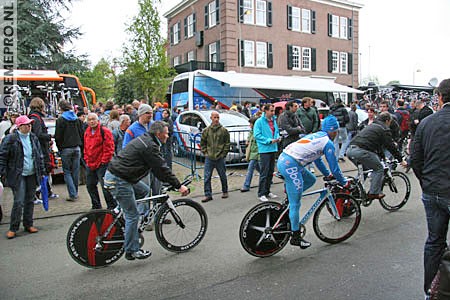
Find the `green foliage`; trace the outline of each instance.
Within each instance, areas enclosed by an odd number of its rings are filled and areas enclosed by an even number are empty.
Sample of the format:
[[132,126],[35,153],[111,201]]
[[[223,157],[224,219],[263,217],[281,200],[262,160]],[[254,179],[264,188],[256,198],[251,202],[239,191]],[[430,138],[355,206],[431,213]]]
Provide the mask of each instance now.
[[395,84],[400,84],[400,81],[398,80],[393,80],[389,81],[386,85],[389,85],[387,86]]
[[96,93],[97,101],[104,102],[109,99],[113,97],[114,93],[115,75],[113,71],[110,62],[103,58],[92,69],[78,74],[81,83],[85,86],[92,88]]
[[136,98],[143,98],[154,101],[164,99],[167,89],[170,84],[171,80],[175,74],[174,69],[169,66],[165,52],[165,48],[166,40],[160,34],[161,23],[157,9],[153,5],[153,0],[139,0],[139,12],[137,16],[133,18],[132,22],[126,30],[130,36],[129,43],[124,48],[124,58],[123,62],[124,66],[127,70],[120,79],[119,83],[121,87],[117,92],[117,98],[124,99],[133,95],[122,85],[128,85],[132,82],[132,86],[134,90]]
[[54,69],[61,73],[72,73],[86,70],[88,62],[85,56],[76,57],[72,52],[64,52],[64,45],[78,38],[81,34],[78,28],[66,27],[63,22],[64,21],[59,12],[67,9],[72,0],[18,0],[18,26],[17,30],[18,40],[18,68],[25,69]]
[[380,85],[379,80],[377,76],[367,76],[369,77],[365,77],[361,82],[361,86],[367,86],[369,82],[372,82],[376,84],[374,85]]

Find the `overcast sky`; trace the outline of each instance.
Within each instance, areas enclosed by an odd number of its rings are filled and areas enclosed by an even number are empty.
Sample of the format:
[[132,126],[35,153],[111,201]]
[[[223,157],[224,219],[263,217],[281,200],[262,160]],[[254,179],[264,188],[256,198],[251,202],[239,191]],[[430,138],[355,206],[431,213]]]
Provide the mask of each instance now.
[[[412,0],[357,0],[365,6],[360,10],[360,29],[359,56],[361,60],[360,69],[360,77],[376,76],[382,85],[391,80],[399,80],[404,84],[412,84],[415,78],[415,84],[426,85],[432,77],[437,77],[439,81],[450,77],[450,24],[446,19],[450,10],[450,0],[430,0],[426,1]],[[76,0],[73,4],[66,23],[75,26],[80,26],[84,36],[74,44],[78,53],[86,53],[94,64],[102,57],[111,58],[120,56],[122,44],[127,39],[124,30],[138,11],[137,0]],[[159,10],[161,15],[177,4],[181,0],[163,0]],[[166,29],[166,20],[162,16],[163,25]]]

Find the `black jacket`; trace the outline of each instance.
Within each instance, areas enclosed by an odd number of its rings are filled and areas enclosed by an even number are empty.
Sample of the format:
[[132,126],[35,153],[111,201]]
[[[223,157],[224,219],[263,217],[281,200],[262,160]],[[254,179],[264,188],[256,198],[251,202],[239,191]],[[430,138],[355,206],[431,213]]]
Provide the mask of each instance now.
[[57,146],[60,151],[65,148],[82,147],[83,143],[84,133],[81,127],[81,121],[77,118],[72,120],[68,120],[62,116],[56,120],[55,133],[55,141]]
[[291,111],[285,111],[278,117],[278,126],[280,131],[285,130],[289,136],[282,140],[282,148],[284,148],[291,143],[296,141],[299,139],[299,135],[305,133],[304,127],[299,117],[296,113],[292,113]]
[[336,103],[330,107],[330,113],[336,117],[339,123],[339,125],[341,128],[346,126],[346,124],[350,121],[348,113],[345,107],[342,103]]
[[[412,115],[411,120],[411,131],[413,135],[414,135],[418,125],[424,119],[428,116],[433,114],[433,110],[427,106],[424,106],[422,109],[418,110]],[[414,120],[418,120],[420,122],[417,124],[415,124]]]
[[167,165],[160,151],[160,147],[159,142],[156,137],[148,132],[147,132],[142,135],[132,140],[116,155],[113,158],[108,165],[108,170],[115,175],[130,183],[134,184],[146,176],[151,171],[160,181],[169,183],[174,187],[178,189],[181,185],[179,181]]
[[[6,176],[6,184],[12,188],[15,188],[23,171],[24,155],[22,143],[19,136],[18,131],[8,134],[3,140],[0,147],[0,176]],[[42,175],[44,175],[45,171],[43,156],[38,138],[32,133],[30,133],[32,152],[36,182],[38,185]]]
[[50,159],[50,148],[49,144],[51,140],[51,135],[47,133],[49,132],[45,124],[43,118],[45,117],[40,111],[36,111],[32,110],[34,111],[30,111],[29,118],[34,120],[31,131],[38,137],[41,146],[41,150],[43,155],[47,171],[51,170]]
[[402,157],[392,138],[391,132],[389,128],[382,122],[375,120],[374,122],[367,126],[353,138],[350,144],[375,153],[382,157],[384,156],[384,149],[387,149],[397,160],[402,161]]
[[420,181],[423,192],[427,194],[443,196],[450,199],[450,129],[450,104],[446,104],[441,110],[434,114],[427,117],[420,122],[417,128],[414,139],[413,150],[411,156],[411,163],[415,174]]

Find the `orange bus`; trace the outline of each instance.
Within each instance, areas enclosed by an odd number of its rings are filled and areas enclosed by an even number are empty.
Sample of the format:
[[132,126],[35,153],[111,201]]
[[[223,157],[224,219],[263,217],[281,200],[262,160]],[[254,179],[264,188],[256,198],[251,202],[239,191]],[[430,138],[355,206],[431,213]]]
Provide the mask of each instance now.
[[[0,92],[1,96],[0,107],[10,109],[12,105],[17,106],[17,102],[23,102],[19,105],[24,111],[32,97],[41,97],[50,106],[54,106],[59,100],[64,99],[68,100],[74,105],[81,107],[89,107],[89,103],[96,104],[96,93],[90,88],[82,86],[77,76],[66,74],[59,74],[55,71],[51,70],[11,70],[0,69],[0,85],[2,85]],[[88,94],[90,97],[90,101],[88,101]]]

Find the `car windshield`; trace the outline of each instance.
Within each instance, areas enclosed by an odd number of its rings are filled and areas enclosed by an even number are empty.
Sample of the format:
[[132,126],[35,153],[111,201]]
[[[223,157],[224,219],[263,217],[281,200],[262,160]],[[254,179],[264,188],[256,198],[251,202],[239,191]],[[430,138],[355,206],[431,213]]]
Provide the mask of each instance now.
[[[219,112],[220,114],[220,123],[225,127],[240,127],[249,126],[249,124],[248,120],[244,115],[237,113],[223,112]],[[210,120],[210,116],[212,111],[202,111],[204,112],[200,112],[205,116],[207,120]]]

